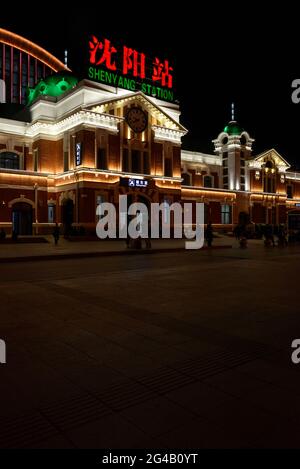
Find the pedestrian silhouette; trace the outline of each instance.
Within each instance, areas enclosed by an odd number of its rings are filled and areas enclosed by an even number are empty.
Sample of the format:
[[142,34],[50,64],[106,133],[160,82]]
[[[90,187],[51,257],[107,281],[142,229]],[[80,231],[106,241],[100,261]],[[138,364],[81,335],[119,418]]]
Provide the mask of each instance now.
[[60,229],[58,223],[56,223],[56,224],[53,231],[53,235],[55,243],[55,245],[57,245],[59,240],[60,234]]

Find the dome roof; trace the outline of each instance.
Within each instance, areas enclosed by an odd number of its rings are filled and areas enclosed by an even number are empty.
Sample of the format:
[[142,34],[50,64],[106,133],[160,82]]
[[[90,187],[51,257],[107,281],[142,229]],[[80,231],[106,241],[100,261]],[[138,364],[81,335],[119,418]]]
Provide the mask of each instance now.
[[78,83],[78,79],[70,72],[64,71],[57,73],[40,80],[34,88],[27,88],[27,105],[31,105],[38,97],[43,95],[46,96],[57,97],[61,95],[67,91],[75,87]]
[[227,135],[239,135],[242,133],[244,129],[240,126],[239,125],[236,121],[230,121],[228,125],[225,126],[224,131],[225,132],[229,134]]

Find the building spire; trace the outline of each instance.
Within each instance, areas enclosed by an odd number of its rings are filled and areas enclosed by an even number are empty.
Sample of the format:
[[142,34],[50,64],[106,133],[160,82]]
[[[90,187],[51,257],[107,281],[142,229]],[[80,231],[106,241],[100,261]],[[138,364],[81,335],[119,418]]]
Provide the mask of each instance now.
[[231,120],[234,121],[235,121],[235,112],[234,103],[232,103],[231,106]]
[[68,53],[67,48],[64,52],[64,58],[65,66],[68,67]]

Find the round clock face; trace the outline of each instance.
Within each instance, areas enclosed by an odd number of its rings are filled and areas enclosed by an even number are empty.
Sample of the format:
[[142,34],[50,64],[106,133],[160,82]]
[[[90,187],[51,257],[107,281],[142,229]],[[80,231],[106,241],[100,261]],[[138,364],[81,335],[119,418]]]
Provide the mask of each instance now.
[[126,117],[126,121],[133,131],[137,133],[143,132],[146,129],[147,125],[147,116],[145,112],[141,109],[137,107],[131,107],[127,112]]

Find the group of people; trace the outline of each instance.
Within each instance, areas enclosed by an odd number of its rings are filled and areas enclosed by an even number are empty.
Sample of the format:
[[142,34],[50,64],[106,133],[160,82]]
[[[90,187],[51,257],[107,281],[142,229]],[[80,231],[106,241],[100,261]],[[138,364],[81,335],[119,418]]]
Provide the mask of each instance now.
[[[271,225],[266,225],[261,228],[258,239],[263,238],[264,240],[264,245],[267,247],[272,246],[270,247],[275,247],[276,243],[275,242],[275,235],[277,238],[277,245],[283,247],[288,246],[288,233],[285,225],[282,224],[275,227],[275,228]],[[233,231],[234,236],[240,243],[240,247],[247,247],[247,241],[249,234],[247,231],[247,227],[240,225],[236,225]]]
[[[286,228],[284,224],[278,226],[276,231],[277,241],[277,245],[281,247],[284,247],[288,245],[288,234]],[[266,247],[270,246],[275,247],[274,231],[271,225],[267,225],[265,231],[265,235],[264,233],[265,238],[264,242]]]

